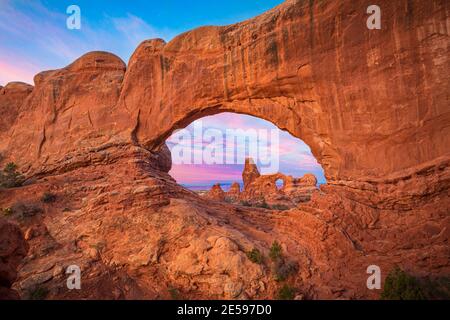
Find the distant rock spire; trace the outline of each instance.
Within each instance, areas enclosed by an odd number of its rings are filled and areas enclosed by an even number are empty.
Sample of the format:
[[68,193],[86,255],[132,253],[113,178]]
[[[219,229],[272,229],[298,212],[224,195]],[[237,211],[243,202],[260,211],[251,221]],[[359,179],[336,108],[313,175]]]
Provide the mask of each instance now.
[[244,190],[246,190],[249,185],[253,182],[259,177],[260,177],[260,173],[253,159],[251,158],[246,158],[244,170],[242,174],[242,176],[244,184]]

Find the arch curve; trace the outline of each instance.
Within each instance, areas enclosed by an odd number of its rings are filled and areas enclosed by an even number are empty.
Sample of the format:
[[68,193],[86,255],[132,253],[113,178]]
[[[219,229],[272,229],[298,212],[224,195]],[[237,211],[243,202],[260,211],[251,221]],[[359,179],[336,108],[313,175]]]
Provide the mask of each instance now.
[[[438,173],[449,167],[450,117],[446,92],[449,81],[447,52],[433,50],[444,42],[433,30],[424,28],[431,20],[445,25],[446,15],[436,16],[429,6],[420,1],[412,1],[417,13],[412,26],[404,15],[405,1],[381,1],[385,13],[384,24],[387,30],[395,30],[395,38],[388,32],[373,32],[364,27],[366,2],[354,1],[343,4],[335,1],[311,2],[288,0],[279,6],[255,18],[232,25],[220,27],[204,27],[182,34],[167,43],[160,39],[145,41],[138,46],[127,66],[112,54],[96,52],[85,55],[67,67],[38,76],[32,92],[14,99],[13,103],[21,112],[9,131],[0,136],[0,149],[5,156],[14,160],[30,174],[46,173],[67,167],[67,158],[84,163],[91,153],[113,145],[141,145],[154,152],[172,132],[203,116],[227,111],[252,115],[269,121],[307,143],[324,170],[329,184],[390,196],[390,189],[420,196],[430,183],[430,177],[421,173],[428,170]],[[0,105],[11,105],[9,95],[2,95]],[[337,27],[335,16],[354,16],[353,20],[344,18]],[[411,177],[417,177],[421,182],[403,183]],[[433,1],[434,5],[447,12],[440,1]],[[437,41],[436,45],[421,45],[426,41]],[[402,65],[401,72],[396,68],[391,65]],[[420,77],[408,77],[418,72]]]

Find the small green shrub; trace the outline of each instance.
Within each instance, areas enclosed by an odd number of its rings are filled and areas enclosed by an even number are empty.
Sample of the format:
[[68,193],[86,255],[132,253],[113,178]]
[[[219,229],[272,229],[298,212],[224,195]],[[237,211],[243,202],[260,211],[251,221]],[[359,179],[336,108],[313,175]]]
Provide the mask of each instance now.
[[106,242],[104,241],[100,241],[96,243],[91,245],[90,247],[97,250],[98,252],[102,252],[106,247]]
[[262,264],[264,259],[262,254],[257,248],[253,248],[251,251],[247,252],[247,256],[251,262],[258,264]]
[[4,167],[3,171],[0,172],[0,187],[7,188],[13,188],[21,186],[24,180],[23,176],[17,171],[17,165],[11,162]]
[[232,204],[234,202],[232,198],[226,197],[224,199],[225,204],[226,203]]
[[282,204],[276,204],[272,206],[273,211],[274,210],[285,211],[291,209],[287,206]]
[[269,252],[269,256],[272,261],[275,261],[281,258],[282,256],[282,248],[280,244],[276,241],[274,241],[271,247]]
[[46,192],[42,195],[41,200],[44,203],[51,203],[55,202],[57,197],[56,196],[55,194],[48,192]]
[[47,288],[43,287],[37,287],[37,288],[30,292],[30,300],[44,300],[47,296],[49,292],[49,291]]
[[418,280],[414,277],[408,274],[398,267],[395,267],[388,275],[385,281],[383,291],[381,294],[381,299],[386,300],[423,300],[426,298]]
[[18,201],[11,208],[13,213],[18,215],[18,217],[22,218],[26,218],[31,217],[43,212],[43,209],[35,203],[29,202]]
[[419,280],[421,281],[421,285],[427,299],[442,300],[450,300],[450,277],[440,277],[432,279],[430,278],[426,278]]
[[277,297],[279,301],[280,300],[293,300],[295,296],[295,288],[292,287],[287,284],[285,284],[279,289]]
[[241,205],[247,207],[251,207],[252,205],[247,201],[241,201]]
[[282,259],[280,259],[274,263],[273,271],[275,279],[277,282],[284,281],[290,276],[294,274],[298,271],[298,266],[296,262],[291,261],[287,261],[287,262]]
[[168,290],[172,300],[179,300],[181,299],[181,295],[179,290],[178,289],[173,287],[169,287]]
[[270,208],[266,201],[264,199],[262,202],[257,205],[257,207],[266,209],[270,209]]

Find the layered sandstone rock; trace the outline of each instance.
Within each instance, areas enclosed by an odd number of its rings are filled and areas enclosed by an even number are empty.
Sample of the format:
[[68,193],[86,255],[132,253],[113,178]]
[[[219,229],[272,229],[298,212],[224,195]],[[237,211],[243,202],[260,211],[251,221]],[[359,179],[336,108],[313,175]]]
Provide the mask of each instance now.
[[215,184],[209,191],[206,195],[207,198],[218,201],[224,201],[225,199],[225,193],[222,188],[220,184]]
[[310,200],[313,193],[318,190],[318,182],[316,176],[312,174],[306,174],[300,178],[295,178],[291,176],[287,176],[283,178],[284,183],[282,191],[286,195],[295,203],[299,203],[306,202]]
[[[307,174],[301,178],[296,178],[279,173],[270,175],[261,175],[253,159],[249,158],[246,160],[242,176],[244,183],[244,189],[240,192],[240,187],[238,183],[234,183],[230,189],[226,194],[226,196],[214,197],[217,200],[226,200],[230,202],[238,203],[243,202],[247,204],[265,204],[281,206],[288,208],[292,207],[301,202],[309,201],[313,192],[317,190],[317,178],[312,174]],[[216,186],[211,189],[210,194],[217,194]],[[282,186],[277,185],[278,182],[282,182]]]
[[[257,116],[270,121],[305,141],[323,167],[329,184],[369,189],[388,198],[391,194],[385,188],[393,188],[406,195],[412,195],[402,181],[408,181],[411,172],[420,172],[430,166],[436,169],[447,162],[449,141],[447,102],[448,37],[437,25],[445,25],[447,8],[446,1],[435,0],[429,5],[421,1],[383,1],[378,4],[385,12],[382,31],[366,29],[367,5],[363,0],[342,4],[332,1],[318,3],[291,0],[258,17],[229,27],[204,27],[180,35],[167,44],[162,40],[145,41],[136,49],[125,72],[125,64],[112,54],[98,52],[88,54],[64,69],[42,73],[35,78],[36,86],[27,101],[27,111],[8,138],[0,143],[0,148],[32,174],[54,170],[60,166],[61,154],[73,158],[75,150],[89,152],[115,144],[135,142],[154,150],[160,147],[172,132],[203,116],[225,111],[233,111]],[[427,178],[419,174],[417,178],[423,180],[414,192],[417,197],[426,190]],[[389,79],[402,78],[393,88]],[[417,67],[419,55],[423,69]],[[402,64],[402,69],[387,67]],[[354,17],[339,20],[335,17]],[[412,77],[417,71],[421,77]],[[31,144],[29,148],[19,146]]]
[[17,117],[22,110],[19,110],[23,102],[33,89],[33,86],[24,83],[18,82],[11,82],[4,87],[0,87],[0,113],[2,116],[0,119],[0,138],[5,139],[7,138],[3,136],[15,123]]
[[241,187],[238,182],[234,182],[226,194],[226,199],[231,200],[229,201],[235,202],[239,200],[241,195]]
[[[367,30],[367,1],[288,1],[261,16],[230,26],[200,28],[180,35],[168,43],[161,40],[146,40],[138,47],[127,65],[113,54],[102,52],[88,53],[67,67],[37,74],[34,88],[21,85],[1,88],[0,107],[6,117],[0,129],[0,152],[4,162],[15,161],[28,179],[28,186],[0,192],[0,207],[10,207],[23,200],[38,202],[42,193],[52,190],[61,198],[55,204],[44,204],[40,213],[22,220],[13,214],[25,231],[31,227],[37,230],[29,240],[31,248],[15,286],[24,298],[37,285],[50,289],[49,298],[169,298],[168,288],[175,287],[188,298],[221,298],[274,298],[278,286],[268,268],[248,264],[245,252],[257,247],[266,255],[273,240],[282,243],[285,255],[301,266],[287,281],[308,298],[377,298],[379,294],[366,288],[366,267],[374,263],[383,268],[383,278],[396,263],[416,275],[450,275],[448,253],[450,162],[450,113],[448,107],[449,68],[448,1],[377,1],[382,10],[382,30]],[[324,169],[328,184],[313,194],[311,201],[286,212],[268,212],[205,200],[176,184],[168,174],[170,162],[164,143],[174,130],[184,127],[196,119],[225,111],[247,114],[268,120],[306,142]],[[87,291],[66,292],[61,271],[69,264],[79,264],[85,270]],[[287,180],[284,189],[291,190],[302,182]],[[305,188],[314,181],[307,177]]]
[[249,158],[248,157],[245,161],[244,169],[242,175],[243,180],[244,184],[244,189],[247,189],[249,185],[255,181],[256,179],[260,177],[260,173],[253,159]]

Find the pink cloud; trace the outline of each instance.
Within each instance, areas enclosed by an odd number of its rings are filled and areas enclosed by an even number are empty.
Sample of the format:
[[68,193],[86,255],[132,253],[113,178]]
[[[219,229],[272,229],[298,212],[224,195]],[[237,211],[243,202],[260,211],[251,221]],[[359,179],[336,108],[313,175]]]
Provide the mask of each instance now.
[[21,81],[33,84],[33,78],[35,74],[39,72],[38,67],[26,62],[12,64],[7,62],[6,63],[2,56],[0,59],[0,84],[5,86],[8,82],[17,81]]
[[174,165],[170,173],[172,177],[180,183],[213,183],[221,181],[238,181],[242,180],[242,166],[232,165],[233,166],[221,165]]

